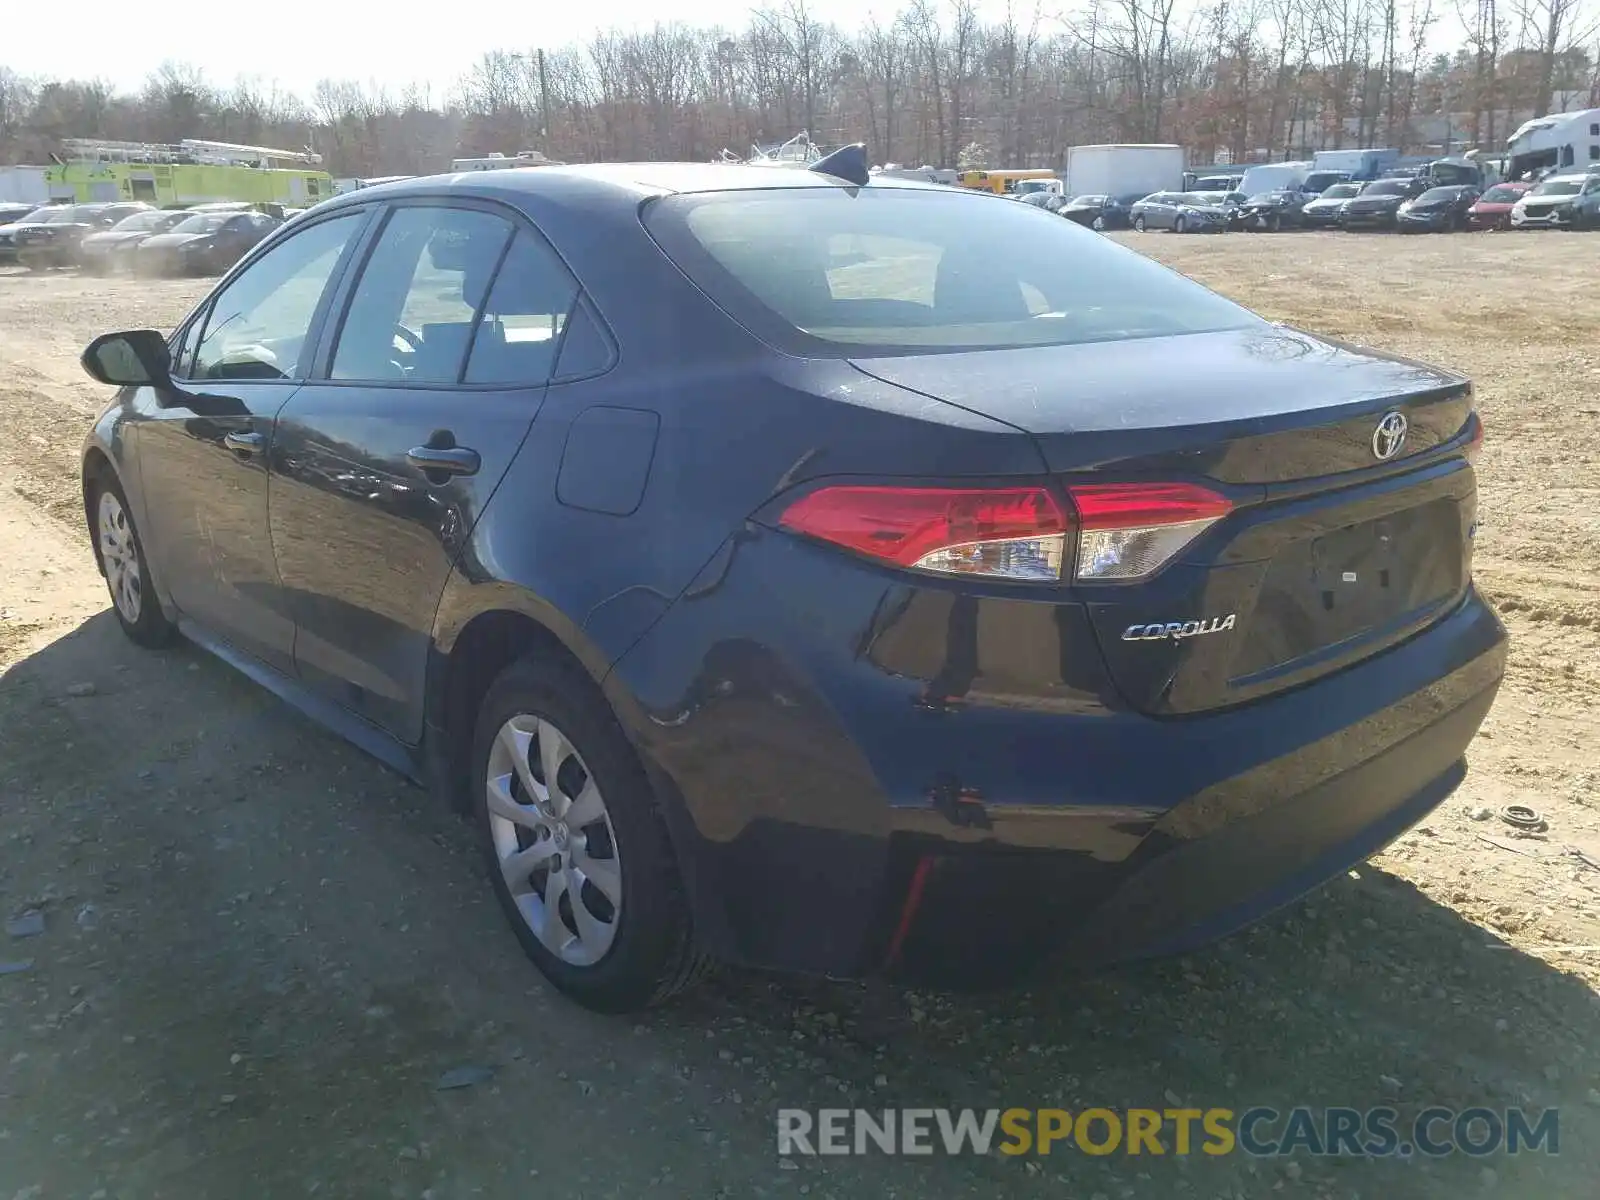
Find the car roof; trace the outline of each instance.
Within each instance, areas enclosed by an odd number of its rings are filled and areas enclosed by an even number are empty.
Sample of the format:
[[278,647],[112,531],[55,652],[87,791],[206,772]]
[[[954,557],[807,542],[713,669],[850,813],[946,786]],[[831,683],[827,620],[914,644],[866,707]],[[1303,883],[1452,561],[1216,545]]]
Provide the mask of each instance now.
[[[382,199],[445,194],[499,198],[514,202],[517,195],[537,196],[564,206],[608,201],[635,204],[644,199],[672,194],[855,187],[845,180],[794,166],[644,162],[539,166],[462,172],[403,179],[353,191],[327,199],[316,206],[322,212]],[[992,193],[902,178],[875,176],[868,186],[873,190],[910,190],[993,198]]]

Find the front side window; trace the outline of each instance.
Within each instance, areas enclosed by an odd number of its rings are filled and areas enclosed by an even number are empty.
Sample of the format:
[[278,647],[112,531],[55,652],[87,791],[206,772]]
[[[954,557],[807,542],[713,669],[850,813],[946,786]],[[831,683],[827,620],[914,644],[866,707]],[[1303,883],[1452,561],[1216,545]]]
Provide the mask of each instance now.
[[365,212],[352,212],[309,227],[277,244],[226,285],[214,301],[195,353],[192,378],[199,380],[233,379],[276,380],[296,378],[298,364],[321,298],[344,250],[367,216]]
[[476,210],[435,207],[404,207],[393,211],[352,295],[338,340],[331,371],[332,379],[451,384],[458,382],[478,312],[513,229],[502,217]]
[[822,188],[673,196],[656,201],[646,210],[646,224],[671,258],[728,312],[765,340],[791,353],[847,355],[990,349],[1105,341],[1256,326],[1261,319],[1185,278],[1072,222],[1051,220],[1023,205],[998,206],[978,214],[971,206],[984,202],[958,193]]

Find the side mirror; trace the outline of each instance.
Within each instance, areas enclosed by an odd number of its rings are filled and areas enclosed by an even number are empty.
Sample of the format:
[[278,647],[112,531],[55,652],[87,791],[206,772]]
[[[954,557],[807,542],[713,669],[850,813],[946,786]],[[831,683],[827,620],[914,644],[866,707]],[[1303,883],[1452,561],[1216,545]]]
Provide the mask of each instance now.
[[171,359],[165,336],[155,330],[145,329],[105,334],[92,341],[80,357],[81,364],[90,377],[101,383],[117,386],[147,386],[166,387],[171,385]]

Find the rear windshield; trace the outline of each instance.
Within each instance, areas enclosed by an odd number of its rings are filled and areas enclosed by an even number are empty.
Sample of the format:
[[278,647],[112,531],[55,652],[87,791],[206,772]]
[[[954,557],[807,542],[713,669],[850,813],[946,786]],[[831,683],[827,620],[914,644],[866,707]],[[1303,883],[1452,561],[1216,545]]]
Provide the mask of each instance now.
[[720,305],[764,340],[789,353],[837,356],[993,349],[1120,340],[1255,326],[1261,319],[1144,257],[1071,222],[1025,205],[995,205],[981,197],[919,190],[824,187],[685,195],[658,200],[647,209],[646,224],[668,255]]

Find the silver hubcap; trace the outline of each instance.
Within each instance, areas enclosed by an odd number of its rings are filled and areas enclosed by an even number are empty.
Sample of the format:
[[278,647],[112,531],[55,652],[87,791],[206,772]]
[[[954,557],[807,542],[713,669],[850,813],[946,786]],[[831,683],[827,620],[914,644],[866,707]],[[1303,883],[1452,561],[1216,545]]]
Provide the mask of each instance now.
[[517,715],[501,726],[490,751],[486,788],[491,833],[502,876],[526,924],[543,945],[563,961],[578,967],[598,963],[611,947],[617,931],[622,900],[620,859],[609,813],[592,775],[566,736],[550,721],[533,715]]
[[99,498],[98,517],[100,550],[110,592],[117,609],[129,623],[137,623],[142,609],[142,574],[138,551],[129,521],[121,503],[113,493],[106,491]]

